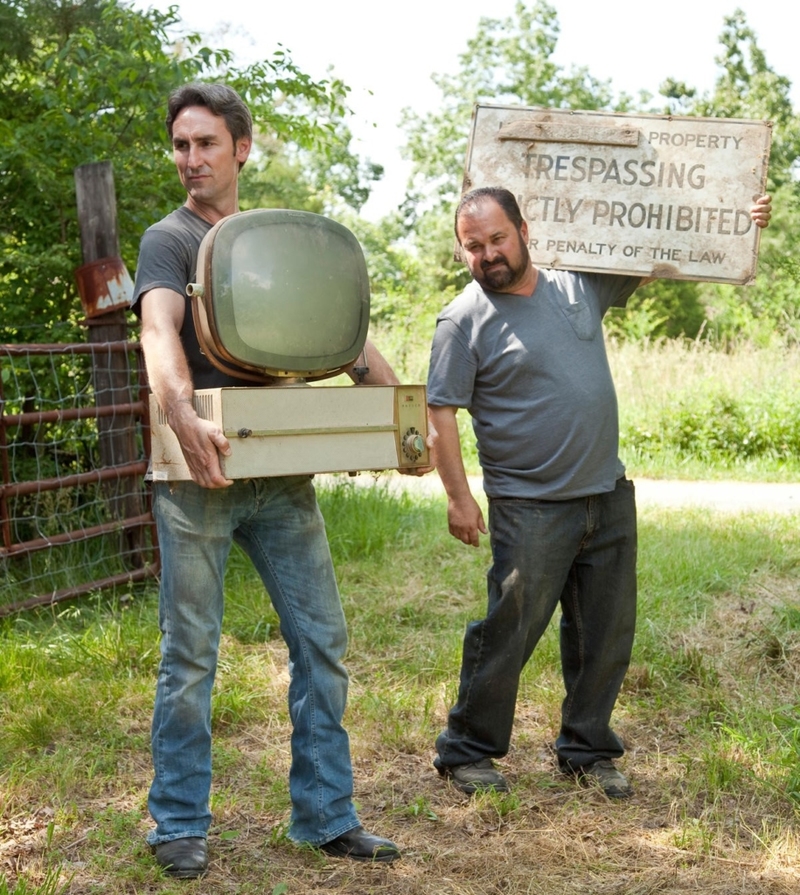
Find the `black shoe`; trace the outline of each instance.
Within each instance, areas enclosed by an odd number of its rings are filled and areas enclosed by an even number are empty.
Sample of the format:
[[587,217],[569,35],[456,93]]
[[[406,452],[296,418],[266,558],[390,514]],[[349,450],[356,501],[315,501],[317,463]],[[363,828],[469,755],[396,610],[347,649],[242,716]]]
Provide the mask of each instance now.
[[156,861],[163,869],[166,874],[174,878],[185,879],[202,877],[208,870],[207,842],[205,838],[197,837],[187,837],[160,843],[153,848]]
[[610,759],[601,759],[592,763],[581,766],[572,771],[569,767],[564,769],[566,773],[573,773],[580,782],[589,785],[598,785],[607,797],[613,799],[625,799],[633,796],[633,788],[625,776],[618,770]]
[[438,768],[440,775],[450,779],[457,788],[468,795],[477,792],[505,792],[509,791],[509,785],[501,773],[497,771],[491,759],[485,758],[478,762],[453,766],[446,766]]
[[390,862],[398,859],[402,856],[398,846],[389,840],[372,835],[367,832],[359,825],[336,838],[320,846],[321,850],[329,855],[337,857],[346,857],[360,861]]

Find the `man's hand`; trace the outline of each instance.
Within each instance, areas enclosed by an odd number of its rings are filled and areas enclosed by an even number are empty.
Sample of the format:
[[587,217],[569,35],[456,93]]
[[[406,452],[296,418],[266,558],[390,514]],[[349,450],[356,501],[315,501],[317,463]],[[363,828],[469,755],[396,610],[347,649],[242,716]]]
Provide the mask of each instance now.
[[450,534],[468,546],[479,547],[479,534],[488,534],[481,509],[471,494],[465,494],[456,500],[450,499],[448,503],[448,522]]
[[143,347],[151,388],[178,440],[193,481],[205,488],[223,488],[232,484],[232,480],[226,479],[221,471],[219,452],[228,457],[231,452],[230,444],[218,426],[198,416],[192,402],[193,386],[189,367],[180,337],[185,311],[185,297],[169,289],[157,288],[144,293],[141,300],[142,314],[141,343]]
[[435,470],[435,466],[429,465],[430,466],[412,467],[402,467],[397,470],[400,475],[419,477],[426,475]]
[[199,417],[190,403],[182,401],[175,410],[168,415],[169,423],[177,437],[193,481],[204,488],[214,489],[228,487],[234,482],[226,478],[221,471],[220,455],[230,456],[231,448],[228,440],[218,425]]
[[756,200],[750,211],[751,218],[756,225],[761,228],[766,228],[769,224],[772,209],[771,204],[771,197],[768,195],[763,195]]

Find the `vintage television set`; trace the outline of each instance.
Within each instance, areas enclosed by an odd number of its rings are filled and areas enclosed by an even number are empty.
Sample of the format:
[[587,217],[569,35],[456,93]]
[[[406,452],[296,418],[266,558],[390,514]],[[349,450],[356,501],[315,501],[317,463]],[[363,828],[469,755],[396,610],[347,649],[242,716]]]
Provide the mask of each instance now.
[[[225,387],[195,391],[194,404],[200,416],[218,423],[231,443],[231,456],[220,460],[228,478],[332,472],[410,468],[429,465],[425,386],[326,385],[309,383],[339,375],[355,361],[357,368],[368,367],[369,357],[364,350],[369,322],[370,293],[365,259],[356,237],[345,227],[329,218],[306,212],[278,209],[257,209],[226,217],[210,230],[199,248],[196,281],[188,287],[200,348],[216,368],[254,383],[249,387]],[[190,476],[176,438],[155,398],[151,396],[151,456],[155,480],[185,480]]]

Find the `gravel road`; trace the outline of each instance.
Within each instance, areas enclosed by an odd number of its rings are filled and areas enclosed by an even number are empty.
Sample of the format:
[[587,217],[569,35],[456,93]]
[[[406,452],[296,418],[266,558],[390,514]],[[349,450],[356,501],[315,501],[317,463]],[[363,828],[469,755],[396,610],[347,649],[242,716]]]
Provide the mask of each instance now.
[[777,513],[800,513],[800,483],[758,483],[731,481],[683,481],[635,479],[637,504],[642,507],[649,506],[680,507],[691,506],[708,508],[722,512],[762,511]]
[[[787,514],[800,513],[800,483],[759,483],[732,481],[703,481],[657,480],[634,478],[638,505],[641,509],[649,506],[672,507],[701,507],[728,513],[757,511]],[[401,476],[395,473],[385,474],[393,487],[415,489],[426,493],[439,492],[443,489],[438,475],[434,472],[423,477]],[[482,492],[481,478],[475,477],[469,480],[476,496]],[[356,477],[356,482],[367,486],[372,480],[371,473],[363,473]]]

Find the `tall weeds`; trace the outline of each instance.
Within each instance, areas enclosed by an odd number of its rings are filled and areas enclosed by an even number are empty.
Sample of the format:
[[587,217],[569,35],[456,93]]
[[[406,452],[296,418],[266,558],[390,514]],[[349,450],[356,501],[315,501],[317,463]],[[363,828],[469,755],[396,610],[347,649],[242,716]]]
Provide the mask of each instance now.
[[618,393],[623,461],[638,474],[700,478],[723,477],[778,480],[796,477],[800,472],[800,406],[796,398],[800,375],[800,352],[795,348],[779,346],[761,349],[746,342],[723,351],[704,341],[671,340],[610,343],[609,357]]

